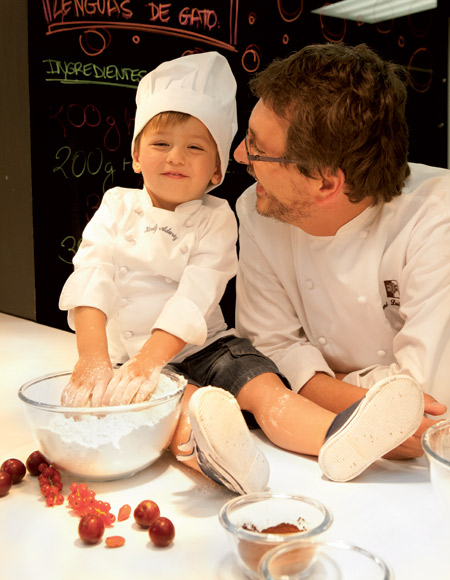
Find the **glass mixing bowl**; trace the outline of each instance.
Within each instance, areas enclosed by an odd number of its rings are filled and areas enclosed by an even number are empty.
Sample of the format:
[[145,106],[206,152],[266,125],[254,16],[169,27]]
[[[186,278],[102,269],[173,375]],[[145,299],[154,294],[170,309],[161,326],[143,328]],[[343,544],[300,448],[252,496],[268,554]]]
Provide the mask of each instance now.
[[18,396],[24,404],[26,417],[40,449],[47,459],[59,468],[71,473],[79,478],[91,480],[112,480],[128,477],[154,463],[168,446],[178,421],[181,400],[186,384],[185,378],[167,371],[162,371],[158,385],[150,399],[142,403],[107,407],[65,407],[60,404],[62,392],[69,380],[71,372],[63,372],[48,374],[28,382],[19,389]]

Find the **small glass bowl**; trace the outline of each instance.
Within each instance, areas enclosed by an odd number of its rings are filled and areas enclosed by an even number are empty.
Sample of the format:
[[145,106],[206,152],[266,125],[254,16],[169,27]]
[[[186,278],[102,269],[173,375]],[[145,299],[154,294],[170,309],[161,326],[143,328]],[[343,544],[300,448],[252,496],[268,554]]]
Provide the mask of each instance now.
[[19,389],[18,396],[24,404],[25,414],[34,436],[45,457],[58,467],[82,479],[103,481],[128,477],[150,465],[157,460],[169,444],[178,421],[181,400],[187,381],[174,373],[162,371],[159,383],[152,397],[147,401],[130,405],[103,407],[68,407],[60,405],[61,395],[70,378],[71,372],[63,372],[48,374],[28,382]]
[[312,498],[282,493],[262,492],[240,496],[229,501],[221,509],[219,513],[219,521],[228,534],[234,555],[247,577],[255,580],[259,578],[258,571],[259,562],[266,552],[277,546],[299,539],[305,540],[318,537],[326,531],[332,523],[333,517],[331,511],[322,503]]
[[259,569],[261,580],[379,580],[392,580],[393,576],[390,568],[382,559],[366,550],[354,545],[340,542],[305,541],[301,540],[284,544],[267,552],[260,562]]
[[433,425],[426,430],[422,437],[422,445],[429,464],[431,482],[439,502],[446,512],[448,518],[450,515],[450,419],[447,419]]

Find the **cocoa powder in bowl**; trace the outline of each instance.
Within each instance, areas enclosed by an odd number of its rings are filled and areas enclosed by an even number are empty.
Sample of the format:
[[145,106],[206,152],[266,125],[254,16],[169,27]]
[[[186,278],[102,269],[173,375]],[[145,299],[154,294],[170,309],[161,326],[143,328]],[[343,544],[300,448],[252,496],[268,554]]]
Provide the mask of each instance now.
[[233,498],[223,505],[218,514],[220,522],[229,535],[233,550],[238,561],[246,575],[255,580],[260,577],[258,573],[261,558],[265,556],[267,551],[295,540],[315,539],[329,528],[333,520],[333,516],[329,509],[318,500],[304,496],[278,492],[256,492]]
[[[296,534],[307,531],[304,520],[298,517],[297,524],[283,522],[258,530],[253,524],[247,523],[243,524],[242,528],[247,531],[253,532],[261,535],[261,540],[259,543],[256,535],[254,541],[239,539],[238,544],[238,552],[244,564],[256,572],[261,559],[267,551],[283,543],[286,536],[290,534]],[[283,540],[278,541],[274,537],[272,542],[267,542],[267,534],[275,535],[280,535],[284,536]]]

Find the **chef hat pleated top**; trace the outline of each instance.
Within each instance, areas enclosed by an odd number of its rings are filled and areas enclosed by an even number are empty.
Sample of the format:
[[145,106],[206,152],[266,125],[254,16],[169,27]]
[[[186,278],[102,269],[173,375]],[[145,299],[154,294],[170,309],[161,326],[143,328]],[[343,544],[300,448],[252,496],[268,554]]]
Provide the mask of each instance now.
[[[236,81],[226,58],[214,51],[203,53],[191,54],[163,63],[141,79],[138,86],[136,97],[137,106],[132,146],[132,154],[134,149],[135,139],[149,121],[156,115],[162,112],[171,111],[186,113],[198,118],[209,130],[217,145],[221,163],[222,181],[225,175],[230,155],[231,144],[237,130],[236,96]],[[217,186],[210,184],[207,192]]]

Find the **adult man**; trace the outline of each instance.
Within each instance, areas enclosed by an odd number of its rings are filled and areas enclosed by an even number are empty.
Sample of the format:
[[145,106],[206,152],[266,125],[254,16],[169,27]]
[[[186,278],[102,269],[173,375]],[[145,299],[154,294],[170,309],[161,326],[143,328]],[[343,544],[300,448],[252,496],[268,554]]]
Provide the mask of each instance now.
[[[385,377],[402,373],[413,377],[425,391],[425,412],[441,416],[450,404],[450,254],[450,171],[407,163],[408,131],[405,116],[406,90],[402,68],[384,61],[364,45],[327,44],[308,46],[284,60],[274,62],[251,81],[251,88],[258,101],[250,116],[247,136],[234,153],[237,161],[246,164],[257,182],[238,199],[237,208],[240,225],[240,267],[237,283],[237,330],[273,360],[290,382],[292,388],[323,407],[338,412],[360,398],[364,391]],[[420,435],[433,421],[425,417],[417,434],[389,457],[409,457],[421,455]]]

